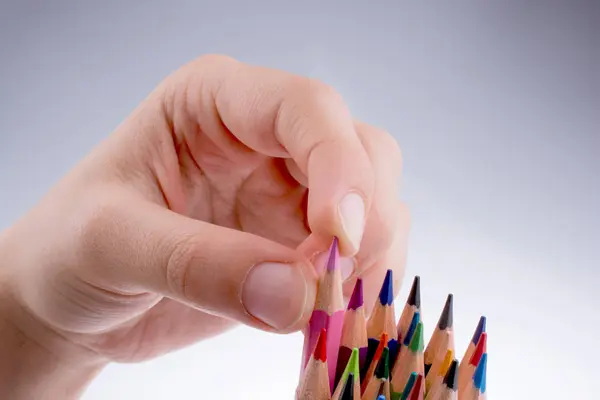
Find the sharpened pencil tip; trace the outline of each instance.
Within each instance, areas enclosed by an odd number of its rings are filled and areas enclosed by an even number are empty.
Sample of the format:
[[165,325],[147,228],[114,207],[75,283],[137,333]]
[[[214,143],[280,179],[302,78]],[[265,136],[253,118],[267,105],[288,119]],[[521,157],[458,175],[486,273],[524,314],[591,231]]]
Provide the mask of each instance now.
[[378,400],[386,400],[385,396],[384,395],[380,395],[377,399]]
[[389,347],[384,347],[382,355],[377,365],[375,372],[375,376],[380,379],[389,379]]
[[472,338],[472,343],[476,345],[477,345],[478,342],[480,337],[483,332],[486,332],[486,318],[485,316],[481,316],[476,329]]
[[416,328],[412,339],[410,343],[410,350],[415,353],[422,353],[424,348],[424,344],[423,323],[419,321]]
[[360,372],[359,371],[359,352],[358,348],[354,348],[352,351],[349,361],[347,366],[349,373],[353,373],[358,377]]
[[450,389],[454,391],[458,390],[457,389],[458,375],[458,360],[454,359],[450,365],[450,366],[444,377],[443,383]]
[[486,389],[486,380],[487,358],[487,353],[484,353],[482,356],[480,361],[475,371],[473,379],[475,388],[479,389],[480,393],[485,393]]
[[408,380],[402,392],[401,399],[407,399],[414,385],[418,375],[416,372],[412,372],[408,379]]
[[420,318],[420,314],[419,312],[415,312],[412,319],[403,342],[404,347],[405,346],[409,346],[413,335],[417,325],[419,322]]
[[338,238],[336,237],[335,236],[330,247],[328,260],[327,265],[327,271],[331,271],[335,270],[339,268],[339,253]]
[[420,284],[420,276],[415,276],[413,280],[412,286],[407,300],[407,304],[413,306],[414,306],[418,309],[420,309],[421,305]]
[[327,340],[327,332],[325,328],[322,328],[319,336],[317,344],[315,348],[314,354],[314,358],[323,362],[326,362],[327,358],[327,348],[326,344]]
[[448,294],[442,313],[438,322],[438,327],[440,330],[444,330],[453,326],[453,294]]
[[422,400],[423,398],[423,391],[422,387],[423,383],[423,375],[419,374],[418,375],[415,382],[410,399],[411,400]]
[[358,278],[355,285],[350,299],[348,305],[348,309],[356,310],[357,309],[363,306],[363,286],[362,279]]
[[386,273],[384,281],[380,291],[379,298],[381,304],[385,306],[386,305],[392,305],[394,296],[393,287],[392,270],[388,269]]
[[349,373],[340,397],[340,400],[353,400],[354,396],[354,373]]
[[486,353],[487,341],[487,333],[483,332],[480,338],[474,353],[473,354],[469,362],[471,365],[476,366],[479,364],[480,360],[484,353]]

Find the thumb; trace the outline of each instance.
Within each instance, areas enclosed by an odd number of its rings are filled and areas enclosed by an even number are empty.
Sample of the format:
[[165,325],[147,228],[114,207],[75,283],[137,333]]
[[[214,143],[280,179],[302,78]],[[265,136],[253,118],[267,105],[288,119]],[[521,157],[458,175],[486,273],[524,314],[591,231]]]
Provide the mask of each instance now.
[[108,212],[104,209],[101,226],[94,229],[94,247],[98,248],[98,236],[102,236],[100,246],[103,250],[94,252],[110,259],[95,265],[102,265],[103,278],[110,277],[110,284],[117,285],[117,289],[152,291],[187,304],[200,310],[269,331],[292,332],[302,328],[310,318],[316,295],[316,275],[312,266],[300,253],[277,243],[255,235],[188,218],[151,202],[128,202],[128,207],[110,207]]

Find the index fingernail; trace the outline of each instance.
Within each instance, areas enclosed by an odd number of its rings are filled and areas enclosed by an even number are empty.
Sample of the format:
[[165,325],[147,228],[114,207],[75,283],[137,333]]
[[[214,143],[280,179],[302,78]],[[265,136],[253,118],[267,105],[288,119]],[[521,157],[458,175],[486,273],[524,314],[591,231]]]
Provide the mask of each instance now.
[[343,229],[347,239],[351,244],[355,253],[358,251],[363,236],[365,221],[365,204],[362,197],[357,192],[350,192],[343,197],[338,206],[338,211]]

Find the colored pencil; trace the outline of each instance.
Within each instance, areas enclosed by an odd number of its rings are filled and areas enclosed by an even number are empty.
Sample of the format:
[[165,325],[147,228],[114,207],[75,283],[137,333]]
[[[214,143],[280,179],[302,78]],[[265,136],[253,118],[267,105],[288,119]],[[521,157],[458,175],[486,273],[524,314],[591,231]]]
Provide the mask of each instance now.
[[486,317],[481,315],[477,326],[470,342],[460,363],[459,368],[459,378],[462,374],[462,372],[465,368],[472,356],[480,339],[482,333],[486,332]]
[[337,386],[333,394],[332,399],[339,399],[342,395],[345,386],[347,385],[348,377],[352,374],[353,378],[352,385],[354,386],[353,391],[355,400],[360,400],[360,384],[359,361],[359,354],[358,349],[353,349],[349,360]]
[[359,368],[361,372],[364,366],[367,353],[368,340],[367,338],[366,321],[363,303],[363,286],[362,279],[358,278],[356,282],[345,313],[338,356],[336,374],[334,385],[337,385],[344,370],[347,364],[353,349],[357,348],[359,352]]
[[[354,373],[349,373],[339,396],[339,400],[356,400],[360,399],[357,395],[355,391],[355,387],[356,387],[355,383],[358,379],[355,378]],[[338,399],[337,397],[333,399]]]
[[[429,389],[426,386],[426,399],[428,400],[437,396],[437,394],[441,389],[446,375],[454,362],[458,363],[458,361],[454,359],[454,353],[452,350],[448,349],[445,356],[443,361],[439,369],[434,377]],[[433,372],[430,373],[433,374]]]
[[322,329],[313,355],[309,361],[306,368],[302,379],[297,391],[296,399],[301,400],[320,399],[327,400],[331,398],[331,392],[329,383],[329,379],[327,363],[327,331]]
[[426,372],[426,379],[425,381],[426,393],[429,391],[435,379],[438,375],[438,372],[443,362],[447,352],[449,349],[453,355],[454,350],[454,346],[448,345],[451,339],[452,333],[448,331],[442,331],[443,335],[438,347],[439,349],[436,353],[435,357],[428,371],[427,370],[427,363],[425,364]]
[[433,391],[427,394],[426,400],[457,400],[458,374],[458,360],[453,360],[448,369],[443,380],[442,384]]
[[379,293],[379,297],[368,320],[365,315],[363,295],[363,281],[358,277],[346,308],[343,303],[341,274],[339,263],[338,241],[334,237],[325,267],[319,279],[314,310],[305,333],[301,379],[296,390],[296,400],[486,400],[487,347],[486,316],[481,316],[461,361],[455,357],[454,315],[454,294],[448,295],[429,342],[424,341],[424,328],[421,311],[420,278],[416,276],[400,318],[395,325],[392,270],[387,271]]
[[416,379],[415,383],[411,391],[411,393],[409,397],[409,400],[423,400],[424,394],[424,376],[420,374],[419,374]]
[[397,334],[398,338],[404,338],[408,330],[414,314],[416,312],[422,314],[421,307],[420,282],[420,276],[415,276],[412,284],[411,289],[401,315],[398,321],[397,328]]
[[417,325],[412,338],[406,352],[397,361],[396,365],[394,366],[392,380],[392,392],[401,393],[412,372],[416,372],[417,374],[424,375],[423,348],[424,348],[423,329],[423,323],[420,321]]
[[309,359],[315,348],[320,331],[323,329],[327,329],[327,356],[330,387],[333,391],[336,373],[337,361],[342,331],[344,315],[344,304],[342,290],[342,283],[341,272],[339,266],[339,260],[338,239],[334,238],[330,249],[326,267],[319,281],[315,306],[315,308],[310,319],[305,337],[303,353],[303,369],[307,364]]
[[379,361],[378,361],[374,376],[370,381],[366,389],[362,395],[362,400],[371,400],[376,398],[383,384],[383,393],[388,399],[390,396],[390,388],[389,377],[390,373],[389,362],[389,349],[385,347]]
[[[387,343],[387,334],[383,333],[380,338],[379,343],[377,349],[369,366],[366,372],[361,372],[361,393],[365,393],[364,392],[370,381],[373,377],[377,366],[385,348]],[[366,364],[363,368],[364,371]]]
[[487,341],[487,333],[483,332],[481,335],[474,353],[473,354],[468,363],[462,371],[461,371],[459,367],[458,388],[458,396],[460,399],[468,387],[478,365],[484,353],[486,353]]
[[475,371],[473,378],[470,382],[470,387],[465,391],[463,396],[468,400],[482,400],[486,398],[486,386],[487,364],[487,353],[484,353]]
[[392,392],[392,400],[407,400],[409,396],[416,381],[416,379],[418,375],[416,372],[412,372],[401,394],[398,397],[398,393],[396,393]]
[[[442,353],[442,358],[448,348],[455,351],[453,333],[453,294],[448,294],[444,307],[437,324],[424,352],[425,368],[425,374],[427,375],[438,353]],[[450,340],[446,342],[446,346],[442,346],[442,340],[446,334],[450,334]]]
[[394,296],[392,270],[388,270],[381,288],[378,299],[375,304],[372,312],[367,324],[368,348],[366,363],[369,365],[378,346],[380,337],[385,332],[388,336],[388,341],[387,346],[390,352],[391,358],[394,359],[397,349],[397,331],[395,323]]

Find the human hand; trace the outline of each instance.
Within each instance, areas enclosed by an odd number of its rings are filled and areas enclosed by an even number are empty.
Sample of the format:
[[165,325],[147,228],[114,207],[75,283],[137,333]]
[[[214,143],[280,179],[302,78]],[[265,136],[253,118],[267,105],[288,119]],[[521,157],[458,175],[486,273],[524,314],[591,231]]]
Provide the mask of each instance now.
[[3,295],[11,305],[10,318],[20,331],[67,363],[75,352],[79,360],[132,362],[148,359],[222,332],[238,322],[268,331],[291,332],[302,328],[309,319],[314,303],[317,278],[311,262],[327,249],[333,235],[340,238],[346,294],[357,276],[363,277],[366,301],[372,305],[387,267],[394,269],[398,291],[403,274],[408,226],[408,211],[396,197],[401,158],[396,141],[387,133],[353,119],[340,96],[323,83],[274,70],[250,66],[222,56],[205,56],[181,68],[159,85],[122,125],[64,178],[32,211],[0,236]]

